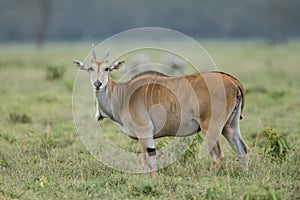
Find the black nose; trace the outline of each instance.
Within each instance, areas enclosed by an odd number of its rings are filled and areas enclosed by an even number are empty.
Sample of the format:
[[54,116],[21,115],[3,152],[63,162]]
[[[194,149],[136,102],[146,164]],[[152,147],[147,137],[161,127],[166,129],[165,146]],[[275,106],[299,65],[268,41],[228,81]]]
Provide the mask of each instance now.
[[94,87],[95,85],[96,89],[99,89],[102,84],[99,80],[98,80],[94,82]]

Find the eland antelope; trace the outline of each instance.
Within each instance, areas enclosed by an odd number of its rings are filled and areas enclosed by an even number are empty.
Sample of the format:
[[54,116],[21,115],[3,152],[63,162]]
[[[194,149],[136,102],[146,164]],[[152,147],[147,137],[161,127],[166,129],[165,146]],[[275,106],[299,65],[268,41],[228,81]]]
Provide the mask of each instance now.
[[172,54],[164,54],[160,59],[161,63],[164,65],[169,67],[167,71],[167,74],[180,74],[180,75],[184,74],[186,64],[183,59],[180,58]]
[[[172,54],[168,53],[167,54],[163,54],[160,59],[159,64],[163,65],[163,73],[174,76],[175,75],[180,75],[184,74],[186,64],[183,59],[180,58]],[[143,54],[135,54],[137,55],[132,56],[130,60],[128,65],[124,68],[122,69],[125,71],[130,73],[128,74],[134,75],[147,71],[147,67],[150,65],[154,65],[153,64],[149,55]]]
[[104,118],[108,118],[121,125],[126,133],[132,138],[136,139],[140,142],[141,146],[144,164],[151,170],[152,177],[156,175],[157,168],[155,143],[154,139],[166,136],[176,136],[180,137],[193,135],[200,131],[204,133],[205,138],[211,138],[206,143],[212,160],[211,169],[218,169],[224,157],[219,141],[219,136],[222,134],[227,140],[234,151],[237,155],[242,168],[246,171],[248,168],[248,158],[250,150],[240,134],[239,121],[242,117],[241,113],[243,112],[245,97],[245,91],[240,81],[228,74],[221,72],[211,72],[181,76],[169,76],[153,71],[144,72],[137,75],[129,81],[125,83],[116,83],[109,75],[110,72],[118,69],[124,64],[124,60],[115,62],[110,66],[108,62],[108,54],[107,52],[102,62],[97,62],[95,50],[93,47],[91,64],[87,66],[80,61],[73,60],[73,62],[79,69],[87,71],[89,74],[91,83],[97,103],[96,119],[101,120]]

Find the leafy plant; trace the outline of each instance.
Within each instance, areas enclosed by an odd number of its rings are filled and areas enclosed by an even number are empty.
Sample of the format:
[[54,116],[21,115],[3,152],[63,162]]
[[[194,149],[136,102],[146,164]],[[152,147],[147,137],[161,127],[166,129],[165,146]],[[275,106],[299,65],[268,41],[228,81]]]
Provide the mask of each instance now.
[[286,159],[288,155],[290,148],[288,144],[287,140],[285,136],[281,135],[276,131],[271,128],[264,130],[265,135],[266,133],[267,135],[267,140],[264,148],[264,152],[265,156],[269,156],[272,158],[282,160]]
[[48,80],[57,80],[62,78],[65,72],[65,68],[62,66],[48,65],[45,78]]
[[72,92],[73,90],[73,82],[69,81],[65,81],[64,84],[66,88],[69,92]]
[[224,197],[225,192],[226,194],[227,188],[224,184],[222,184],[221,182],[218,182],[214,183],[214,186],[206,188],[205,199],[210,200],[219,199],[223,199]]
[[196,153],[198,153],[198,145],[201,144],[202,144],[203,140],[204,140],[201,134],[200,135],[199,133],[195,135],[191,143],[183,155],[184,160],[185,159],[190,158],[190,157],[195,158]]
[[8,161],[7,163],[6,159],[0,157],[0,168],[3,167],[7,167],[8,165]]
[[205,199],[214,199],[216,197],[216,193],[215,188],[211,188],[209,187],[206,191]]
[[31,117],[29,115],[25,114],[26,113],[21,114],[14,112],[13,112],[9,114],[9,121],[13,122],[14,123],[31,123],[32,121]]
[[270,94],[270,96],[274,99],[279,99],[285,96],[286,94],[286,92],[284,91],[274,90],[276,91],[272,91]]
[[281,199],[274,191],[270,191],[266,193],[250,193],[246,194],[243,196],[243,200],[276,200]]

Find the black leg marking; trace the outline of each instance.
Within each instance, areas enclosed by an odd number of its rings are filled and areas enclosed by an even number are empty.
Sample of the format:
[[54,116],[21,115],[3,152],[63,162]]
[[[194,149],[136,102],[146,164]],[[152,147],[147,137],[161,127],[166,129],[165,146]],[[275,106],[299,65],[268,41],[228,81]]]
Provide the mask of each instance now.
[[197,130],[197,133],[201,131],[201,127],[199,126]]
[[155,156],[156,154],[156,149],[154,148],[147,148],[148,155],[151,156]]

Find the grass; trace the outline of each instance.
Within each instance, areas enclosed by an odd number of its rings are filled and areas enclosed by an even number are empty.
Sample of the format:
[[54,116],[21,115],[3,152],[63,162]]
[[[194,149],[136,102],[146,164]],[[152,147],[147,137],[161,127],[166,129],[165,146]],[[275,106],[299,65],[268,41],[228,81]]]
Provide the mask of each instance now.
[[[152,180],[148,174],[131,174],[114,170],[103,165],[90,155],[77,134],[72,117],[72,85],[77,71],[70,62],[74,58],[83,58],[90,49],[90,44],[79,43],[49,44],[41,51],[28,44],[16,45],[0,45],[0,170],[1,177],[0,184],[0,199],[137,199],[300,199],[300,172],[299,168],[300,150],[300,111],[300,83],[298,79],[300,73],[299,62],[300,42],[296,40],[289,43],[275,46],[259,41],[205,41],[204,46],[210,54],[220,69],[236,76],[243,82],[247,91],[246,107],[241,124],[242,134],[251,149],[249,171],[246,175],[241,171],[236,157],[223,137],[221,142],[225,152],[225,160],[218,173],[209,172],[210,158],[199,160],[193,156],[181,158],[173,164],[159,171],[159,176]],[[267,143],[264,129],[272,128],[286,137],[290,148],[285,160],[278,162],[264,154],[264,150]],[[118,145],[133,151],[138,150],[140,146],[121,133],[116,131],[117,137],[110,136],[110,139]],[[52,80],[46,80],[47,66],[60,66],[64,68],[64,75],[58,79]],[[112,122],[104,121],[104,127],[113,131]],[[159,145],[166,141],[160,140]]]

